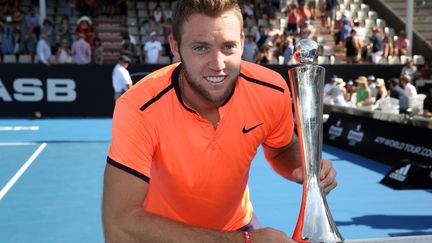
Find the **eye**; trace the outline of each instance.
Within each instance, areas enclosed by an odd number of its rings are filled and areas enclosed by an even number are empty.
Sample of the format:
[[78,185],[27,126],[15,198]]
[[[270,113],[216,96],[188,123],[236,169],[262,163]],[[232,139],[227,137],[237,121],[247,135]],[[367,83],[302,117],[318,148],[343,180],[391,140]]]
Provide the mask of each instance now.
[[193,46],[193,51],[199,54],[203,53],[208,49],[204,46],[195,46],[194,48]]
[[224,49],[229,51],[237,47],[236,46],[236,45],[231,43],[230,44],[226,44],[224,47]]

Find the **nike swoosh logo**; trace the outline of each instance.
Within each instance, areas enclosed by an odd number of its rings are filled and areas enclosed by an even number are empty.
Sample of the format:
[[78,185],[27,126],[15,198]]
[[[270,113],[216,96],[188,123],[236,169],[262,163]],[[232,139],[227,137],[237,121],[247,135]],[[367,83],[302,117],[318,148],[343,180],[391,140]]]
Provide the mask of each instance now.
[[264,123],[260,123],[260,124],[254,126],[248,129],[247,130],[245,126],[244,126],[242,131],[243,133],[244,134],[245,134],[253,130],[259,126],[263,124]]

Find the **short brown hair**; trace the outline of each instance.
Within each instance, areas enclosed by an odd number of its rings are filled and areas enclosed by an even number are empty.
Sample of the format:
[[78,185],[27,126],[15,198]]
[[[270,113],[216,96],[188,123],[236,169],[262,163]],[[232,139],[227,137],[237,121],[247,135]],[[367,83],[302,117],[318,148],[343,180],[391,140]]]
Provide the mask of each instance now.
[[233,10],[237,16],[239,20],[240,24],[240,28],[243,28],[243,20],[241,10],[237,0],[178,0],[173,11],[172,22],[173,29],[172,32],[175,40],[180,44],[183,24],[191,15],[196,14],[202,14],[211,17],[216,17],[229,10]]

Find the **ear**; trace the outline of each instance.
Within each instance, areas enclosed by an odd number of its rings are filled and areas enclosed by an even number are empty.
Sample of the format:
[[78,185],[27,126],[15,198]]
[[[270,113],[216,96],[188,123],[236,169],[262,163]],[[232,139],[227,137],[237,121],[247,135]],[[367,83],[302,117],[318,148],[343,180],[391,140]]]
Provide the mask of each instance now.
[[178,43],[175,39],[172,33],[171,35],[170,33],[169,38],[169,43],[171,50],[173,54],[177,60],[180,60],[180,56]]
[[241,41],[242,49],[242,53],[240,54],[243,54],[244,48],[244,44],[245,36],[243,31],[242,30],[241,37]]

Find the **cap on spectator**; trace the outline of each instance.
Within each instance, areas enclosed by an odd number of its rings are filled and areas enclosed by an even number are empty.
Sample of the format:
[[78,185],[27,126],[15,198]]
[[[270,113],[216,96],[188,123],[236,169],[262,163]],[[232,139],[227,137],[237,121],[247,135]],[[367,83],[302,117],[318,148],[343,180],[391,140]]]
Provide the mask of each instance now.
[[333,82],[339,77],[337,75],[333,75],[331,78],[331,81]]
[[380,78],[379,77],[376,81],[376,86],[379,87],[384,86],[384,79]]
[[366,85],[367,84],[367,80],[365,76],[360,76],[356,79],[356,83],[361,84],[365,84]]
[[375,81],[375,76],[373,75],[369,75],[367,78],[367,80]]
[[119,57],[119,61],[126,62],[126,63],[130,63],[131,61],[131,60],[128,56],[124,55],[122,55]]
[[156,36],[158,34],[154,31],[150,33],[150,36]]
[[347,85],[354,85],[354,82],[351,80],[350,79],[347,83]]
[[342,78],[336,78],[334,82],[334,84],[340,87],[344,87],[346,84]]
[[411,77],[410,76],[405,74],[405,75],[402,76],[401,79],[402,80],[409,82],[411,82]]
[[8,23],[12,22],[12,16],[9,15],[5,17],[5,21]]

